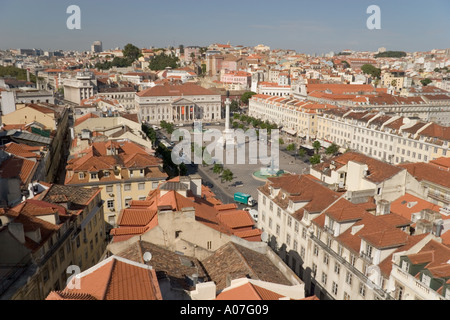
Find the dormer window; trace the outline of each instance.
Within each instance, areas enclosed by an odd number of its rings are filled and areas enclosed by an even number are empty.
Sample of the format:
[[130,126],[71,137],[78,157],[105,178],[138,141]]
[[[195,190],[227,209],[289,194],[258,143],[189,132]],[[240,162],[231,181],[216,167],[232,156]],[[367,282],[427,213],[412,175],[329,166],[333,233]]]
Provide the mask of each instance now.
[[98,179],[98,177],[97,173],[92,173],[90,174],[91,178],[92,179]]
[[403,260],[401,265],[401,269],[406,272],[409,272],[409,268],[410,266],[408,262],[404,260]]
[[85,177],[85,176],[84,172],[79,172],[79,179],[84,179]]
[[421,281],[423,284],[429,287],[431,282],[431,277],[427,276],[429,275],[423,274],[422,273]]

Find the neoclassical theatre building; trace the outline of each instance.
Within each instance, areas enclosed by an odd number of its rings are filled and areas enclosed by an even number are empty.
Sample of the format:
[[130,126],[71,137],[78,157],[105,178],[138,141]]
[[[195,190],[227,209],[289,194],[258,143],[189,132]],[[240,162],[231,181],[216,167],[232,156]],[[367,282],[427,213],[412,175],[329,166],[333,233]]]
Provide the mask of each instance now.
[[158,124],[163,120],[175,123],[191,123],[195,120],[208,121],[214,121],[222,119],[222,112],[221,95],[195,84],[188,83],[186,84],[170,84],[158,85],[140,92],[136,94],[135,102],[137,111],[141,120],[153,124]]

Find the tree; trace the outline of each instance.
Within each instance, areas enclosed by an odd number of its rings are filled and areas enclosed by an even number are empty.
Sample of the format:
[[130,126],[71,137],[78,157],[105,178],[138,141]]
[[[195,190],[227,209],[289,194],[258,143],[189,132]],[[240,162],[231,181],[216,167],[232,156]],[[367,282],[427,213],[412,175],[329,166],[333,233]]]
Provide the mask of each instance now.
[[430,84],[431,82],[432,84],[432,80],[430,78],[427,78],[423,79],[420,81],[423,86],[426,86]]
[[188,171],[187,166],[183,163],[182,162],[179,166],[179,172],[180,176],[186,176]]
[[149,66],[150,69],[156,71],[163,70],[167,67],[170,67],[174,69],[178,67],[178,64],[179,60],[176,56],[172,54],[170,55],[166,55],[165,53],[161,53],[153,58],[150,63]]
[[238,112],[240,109],[239,104],[236,100],[232,100],[230,106],[230,111],[233,112]]
[[202,73],[204,76],[207,72],[207,68],[206,64],[203,63],[201,66]]
[[316,152],[316,154],[318,153],[321,147],[321,146],[320,142],[316,140],[317,141],[314,141],[313,145],[312,145]]
[[369,75],[373,78],[378,79],[381,77],[381,69],[377,68],[374,66],[370,64],[366,64],[362,66],[361,69],[364,73]]
[[180,54],[184,54],[184,45],[179,45]]
[[255,92],[247,91],[249,92],[245,92],[241,97],[241,101],[246,105],[248,105],[249,101],[249,100],[253,95],[257,95],[256,94]]
[[[21,69],[13,66],[8,66],[6,67],[0,66],[0,78],[7,76],[13,77],[17,79],[18,80],[22,80],[26,81],[27,79],[27,72],[25,69]],[[30,78],[31,82],[36,83],[36,79],[35,75],[30,72]]]
[[292,143],[288,145],[286,149],[288,151],[294,151],[295,149],[295,145],[296,144]]
[[329,146],[326,150],[326,154],[330,155],[335,154],[339,151],[339,146],[337,146],[337,145],[333,143],[333,144]]
[[306,156],[306,150],[302,149],[300,149],[299,152],[299,156],[302,158]]
[[321,160],[321,158],[319,154],[315,154],[317,155],[313,155],[310,159],[310,162],[312,165],[319,164]]
[[142,56],[141,51],[139,48],[129,43],[129,44],[126,45],[122,51],[124,58],[125,58],[132,62],[131,63],[135,61],[141,56]]
[[284,140],[281,138],[279,138],[279,144],[282,145],[284,144]]
[[214,163],[213,172],[217,174],[221,174],[223,171],[224,170],[222,165],[220,164],[215,164]]
[[375,58],[384,57],[395,58],[399,58],[406,57],[406,52],[400,51],[384,51],[386,52],[381,52],[377,54],[374,56]]
[[232,181],[234,177],[233,173],[229,169],[225,169],[222,174],[222,180],[226,182],[228,182]]

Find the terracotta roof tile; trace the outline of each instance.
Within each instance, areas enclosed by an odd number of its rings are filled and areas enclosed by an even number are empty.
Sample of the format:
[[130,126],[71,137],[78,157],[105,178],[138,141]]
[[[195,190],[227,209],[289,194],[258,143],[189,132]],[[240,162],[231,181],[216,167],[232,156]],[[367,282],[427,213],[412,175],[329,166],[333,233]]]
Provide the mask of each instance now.
[[58,293],[59,296],[76,297],[84,296],[90,300],[94,299],[101,300],[162,300],[161,292],[157,280],[155,271],[142,264],[138,264],[118,257],[113,256],[92,267],[79,275],[80,285],[80,289],[65,289]]

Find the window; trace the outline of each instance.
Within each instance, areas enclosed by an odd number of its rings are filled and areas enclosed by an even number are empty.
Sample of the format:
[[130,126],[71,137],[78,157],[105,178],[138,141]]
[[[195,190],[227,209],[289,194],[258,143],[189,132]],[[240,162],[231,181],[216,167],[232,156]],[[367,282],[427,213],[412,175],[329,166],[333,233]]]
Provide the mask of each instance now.
[[210,250],[212,249],[212,241],[208,241],[207,244],[207,249]]
[[368,244],[366,244],[366,254],[368,257],[372,257],[372,251],[373,247]]
[[343,249],[342,245],[338,245],[338,255],[341,256],[343,255]]
[[114,209],[114,200],[107,200],[107,208],[110,209]]
[[270,211],[273,211],[273,202],[270,202]]
[[277,223],[276,228],[276,235],[279,236],[280,234],[280,227]]
[[131,184],[125,184],[124,187],[125,192],[126,191],[130,191],[131,189]]
[[351,272],[347,271],[346,273],[346,277],[345,282],[350,285],[352,284],[352,276],[353,276]]
[[106,192],[108,193],[112,193],[113,191],[113,186],[106,186]]
[[297,220],[296,222],[295,220],[294,227],[295,232],[298,232],[299,230],[299,224]]
[[318,256],[319,250],[317,245],[314,245],[314,247],[313,252],[314,256]]
[[[302,245],[301,247],[300,252],[301,259],[302,257],[304,260],[305,256],[305,249]],[[450,290],[448,290],[449,291],[450,293]]]
[[329,261],[329,255],[326,253],[324,253],[323,259],[323,263],[326,265],[328,265]]
[[339,275],[340,271],[340,264],[336,262],[334,268],[335,273]]
[[138,190],[144,190],[145,188],[145,183],[139,183],[138,186]]
[[272,228],[272,218],[269,218],[269,228]]
[[91,178],[92,179],[97,179],[98,177],[97,173],[92,173],[90,174]]
[[79,179],[84,179],[85,177],[85,176],[84,172],[80,172],[79,175]]
[[291,227],[292,225],[292,217],[290,216],[288,216],[287,223],[288,227]]
[[338,284],[334,282],[332,284],[332,293],[335,295],[337,295],[338,289]]
[[307,231],[305,227],[303,227],[302,230],[302,238],[305,239],[306,239],[307,233]]
[[406,272],[409,272],[409,263],[407,261],[403,260],[401,266],[402,270]]
[[366,289],[364,283],[360,283],[359,288],[359,294],[363,297],[365,297]]
[[402,300],[404,291],[404,287],[400,285],[396,284],[395,296],[396,300]]
[[346,292],[344,292],[344,296],[343,300],[351,300],[350,297],[350,295]]
[[286,242],[287,246],[290,246],[291,237],[290,234],[287,234],[286,237]]
[[430,277],[427,275],[423,273],[422,276],[421,281],[424,285],[429,286],[430,286],[431,281],[431,277]]
[[126,198],[125,201],[125,207],[130,207],[132,200],[132,198]]
[[325,285],[326,285],[327,279],[327,274],[323,272],[322,271],[321,282]]

